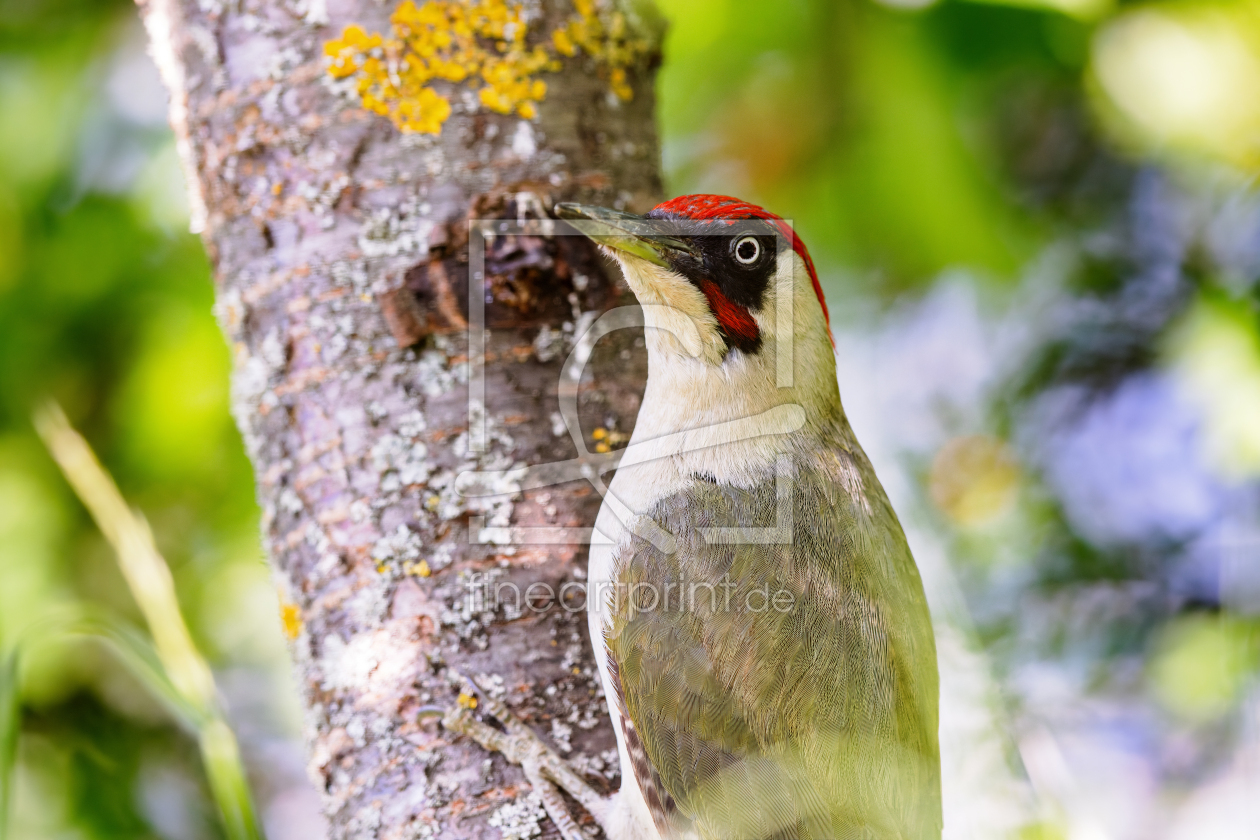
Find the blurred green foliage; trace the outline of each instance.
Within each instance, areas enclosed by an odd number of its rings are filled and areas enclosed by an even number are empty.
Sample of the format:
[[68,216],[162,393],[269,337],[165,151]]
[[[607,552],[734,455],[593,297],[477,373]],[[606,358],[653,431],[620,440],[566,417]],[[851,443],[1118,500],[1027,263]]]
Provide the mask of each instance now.
[[[221,666],[265,668],[284,687],[286,671],[273,590],[259,548],[250,468],[227,410],[228,351],[211,315],[213,287],[201,242],[186,232],[186,212],[171,200],[182,192],[182,180],[165,123],[138,117],[118,102],[127,53],[143,58],[138,18],[131,2],[0,2],[0,260],[0,650],[9,651],[26,629],[58,609],[93,603],[141,623],[107,546],[35,437],[30,421],[33,406],[50,396],[61,402],[91,441],[131,502],[143,509],[175,574],[180,599],[200,646]],[[89,642],[48,644],[23,662],[24,717],[14,836],[160,837],[142,789],[159,779],[184,780],[192,810],[178,820],[196,837],[217,837],[220,830],[196,756],[196,746],[130,676]]]
[[923,283],[945,266],[970,264],[1007,277],[1030,256],[1045,219],[1015,200],[1005,176],[998,121],[1003,98],[1046,89],[1077,89],[1088,35],[1082,25],[1056,14],[983,4],[949,3],[912,15],[871,3],[793,2],[768,5],[751,0],[662,2],[673,23],[666,45],[668,60],[660,90],[667,172],[679,188],[751,195],[795,220],[815,254],[828,263],[879,276],[883,292]]

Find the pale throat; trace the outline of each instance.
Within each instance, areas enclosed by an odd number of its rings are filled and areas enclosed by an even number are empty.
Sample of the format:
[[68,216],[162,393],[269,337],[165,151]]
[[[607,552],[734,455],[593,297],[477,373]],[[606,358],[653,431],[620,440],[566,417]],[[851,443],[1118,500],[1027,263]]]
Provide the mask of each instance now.
[[645,340],[649,356],[648,382],[629,448],[657,462],[625,470],[625,478],[638,474],[642,479],[672,484],[668,476],[676,471],[681,479],[698,472],[741,485],[758,481],[779,454],[817,436],[822,422],[841,413],[832,351],[812,286],[803,289],[795,282],[793,254],[783,257],[775,284],[780,294],[792,300],[790,336],[792,365],[787,380],[777,368],[776,311],[773,304],[754,314],[764,338],[757,353],[729,350],[706,298],[690,281],[670,271],[633,258],[621,260],[626,280],[644,308]]

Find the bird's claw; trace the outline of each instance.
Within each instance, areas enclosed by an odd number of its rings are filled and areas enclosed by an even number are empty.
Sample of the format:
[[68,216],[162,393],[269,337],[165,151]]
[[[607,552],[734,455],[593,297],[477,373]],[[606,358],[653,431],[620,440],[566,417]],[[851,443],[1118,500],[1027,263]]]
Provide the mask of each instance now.
[[[586,809],[608,833],[603,821],[608,809],[608,800],[592,788],[557,754],[511,712],[503,702],[489,696],[474,682],[453,669],[448,668],[448,676],[460,692],[455,704],[444,710],[434,707],[426,707],[420,711],[422,716],[441,716],[442,726],[448,731],[470,737],[485,749],[502,754],[509,762],[520,766],[564,840],[589,840],[568,811],[556,785],[570,794]],[[473,715],[474,708],[482,710],[504,727],[502,732]]]

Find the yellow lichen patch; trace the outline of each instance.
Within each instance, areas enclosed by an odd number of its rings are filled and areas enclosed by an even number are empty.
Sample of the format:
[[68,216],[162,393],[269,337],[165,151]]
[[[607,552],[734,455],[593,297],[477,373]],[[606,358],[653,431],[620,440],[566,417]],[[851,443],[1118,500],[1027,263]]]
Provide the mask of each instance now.
[[475,709],[478,704],[477,698],[474,696],[466,692],[461,692],[458,697],[457,700],[458,705],[466,709]]
[[625,443],[629,440],[629,435],[602,427],[598,427],[592,431],[591,436],[595,443],[594,452],[601,454],[605,454],[611,451],[612,447]]
[[432,574],[432,570],[426,560],[422,559],[418,562],[407,566],[405,570],[407,574],[427,578]]
[[571,57],[576,54],[576,46],[565,29],[560,29],[552,32],[553,45],[559,53],[565,56]]
[[625,69],[651,48],[647,40],[630,38],[624,15],[612,11],[606,24],[597,13],[595,0],[574,0],[575,14],[538,44],[528,45],[529,24],[521,2],[508,0],[429,0],[418,7],[412,0],[405,0],[391,15],[391,35],[387,38],[354,25],[346,27],[340,38],[324,43],[329,75],[336,79],[352,79],[364,109],[389,117],[402,131],[438,134],[453,110],[449,99],[433,88],[432,82],[467,83],[476,86],[478,103],[490,111],[533,119],[548,87],[536,74],[560,69],[559,57],[585,52],[607,68],[611,89],[623,100],[632,96]]
[[297,605],[292,603],[281,602],[280,615],[284,635],[290,641],[296,640],[303,626],[303,622],[300,609]]
[[608,15],[607,25],[597,13],[595,0],[574,0],[575,13],[564,27],[553,34],[553,44],[563,55],[572,55],[579,51],[585,52],[607,68],[611,90],[624,102],[633,98],[633,91],[627,80],[627,69],[652,48],[646,39],[633,35],[623,13],[615,10]]

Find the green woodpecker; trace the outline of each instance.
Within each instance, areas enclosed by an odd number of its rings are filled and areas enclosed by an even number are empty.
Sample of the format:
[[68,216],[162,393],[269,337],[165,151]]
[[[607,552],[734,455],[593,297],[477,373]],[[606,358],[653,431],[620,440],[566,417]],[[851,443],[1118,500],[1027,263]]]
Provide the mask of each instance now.
[[587,585],[590,631],[617,738],[623,785],[610,800],[599,801],[543,764],[543,772],[589,808],[612,840],[786,840],[790,838],[940,838],[942,825],[938,739],[938,679],[933,632],[919,574],[899,521],[842,410],[826,306],[808,250],[786,222],[758,207],[724,196],[692,195],[662,203],[643,217],[583,205],[557,205],[557,216],[575,221],[617,261],[643,309],[650,374],[635,428],[597,520]]

